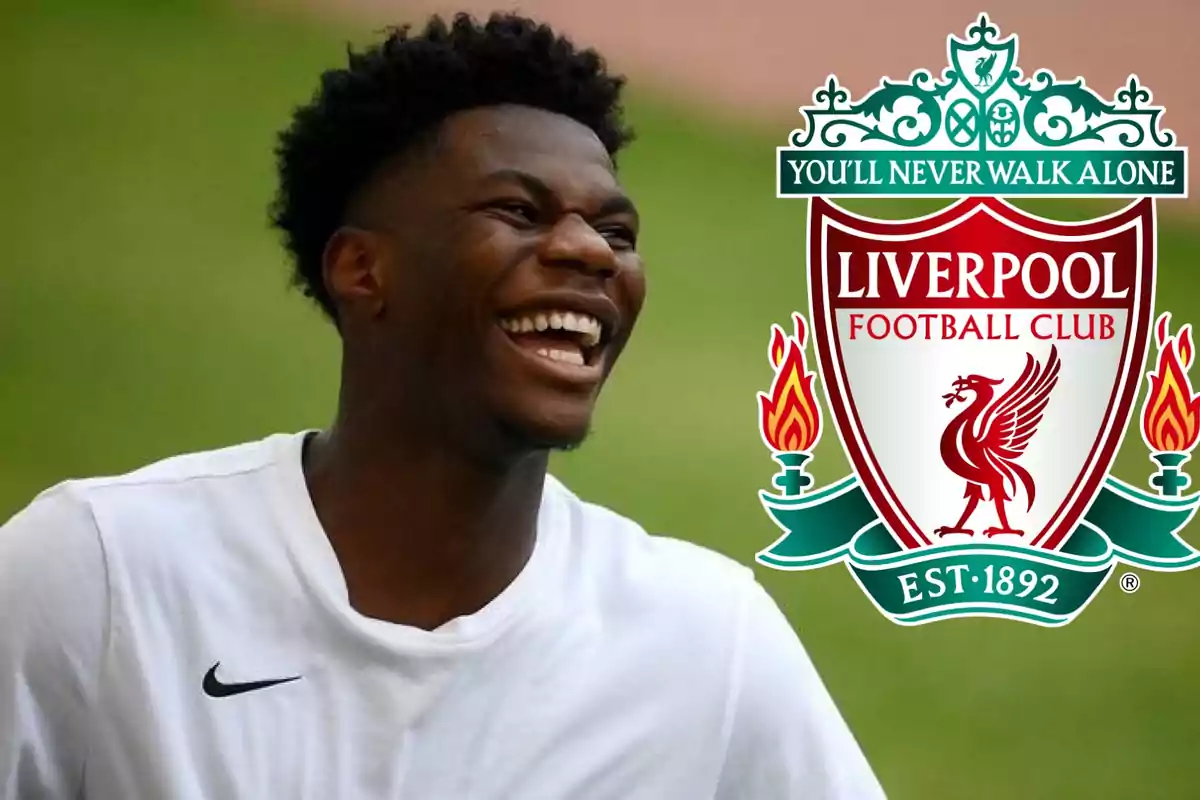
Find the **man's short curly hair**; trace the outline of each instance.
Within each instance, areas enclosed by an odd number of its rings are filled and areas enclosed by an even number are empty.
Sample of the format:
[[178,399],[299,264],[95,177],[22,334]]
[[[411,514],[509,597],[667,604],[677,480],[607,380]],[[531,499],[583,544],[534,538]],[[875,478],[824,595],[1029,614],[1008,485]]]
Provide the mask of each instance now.
[[492,14],[484,24],[464,13],[449,22],[435,15],[416,36],[408,25],[391,29],[383,42],[360,53],[349,50],[347,68],[325,71],[313,101],[297,110],[289,128],[280,135],[276,152],[279,177],[279,190],[270,210],[271,224],[282,232],[294,264],[293,283],[336,321],[336,313],[322,276],[323,251],[329,238],[342,223],[351,200],[386,162],[410,146],[453,113],[476,107],[509,104],[531,106],[567,116],[592,129],[612,157],[633,139],[633,131],[624,125],[620,94],[626,79],[608,73],[603,58],[592,49],[578,50],[570,40],[555,33],[549,26],[512,14]]

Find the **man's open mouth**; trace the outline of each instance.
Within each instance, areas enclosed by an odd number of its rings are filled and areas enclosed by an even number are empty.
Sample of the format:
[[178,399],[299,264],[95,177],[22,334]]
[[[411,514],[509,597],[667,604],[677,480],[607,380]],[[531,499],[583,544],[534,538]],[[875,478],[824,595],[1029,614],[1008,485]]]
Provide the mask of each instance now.
[[502,318],[498,324],[520,348],[552,361],[579,366],[589,366],[595,363],[603,348],[602,343],[605,338],[605,326],[598,318],[584,312],[560,310],[544,310],[527,312]]

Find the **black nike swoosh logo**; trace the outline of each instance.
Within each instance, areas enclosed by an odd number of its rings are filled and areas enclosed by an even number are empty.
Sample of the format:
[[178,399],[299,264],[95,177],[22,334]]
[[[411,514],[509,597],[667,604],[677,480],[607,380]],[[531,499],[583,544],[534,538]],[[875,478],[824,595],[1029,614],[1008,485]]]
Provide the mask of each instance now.
[[303,676],[238,683],[222,683],[216,676],[216,672],[221,663],[217,662],[206,673],[203,680],[203,689],[206,695],[216,698],[229,697],[298,680]]

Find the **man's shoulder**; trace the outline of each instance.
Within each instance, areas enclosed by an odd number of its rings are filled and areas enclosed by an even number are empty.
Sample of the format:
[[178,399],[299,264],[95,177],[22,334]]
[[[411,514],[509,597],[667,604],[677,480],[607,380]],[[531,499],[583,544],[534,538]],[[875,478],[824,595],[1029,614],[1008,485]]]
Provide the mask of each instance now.
[[600,503],[584,500],[556,479],[552,479],[554,490],[562,493],[573,517],[571,527],[579,563],[590,579],[617,596],[641,599],[657,606],[700,618],[710,618],[715,612],[722,616],[737,610],[757,580],[751,569],[723,553],[671,534],[653,533],[632,518]]
[[279,434],[262,439],[204,451],[196,451],[167,457],[123,473],[64,480],[42,491],[2,526],[10,537],[24,536],[40,538],[57,529],[90,529],[109,545],[127,544],[132,540],[150,540],[164,544],[173,538],[167,534],[180,520],[186,520],[191,528],[201,525],[207,515],[219,512],[224,499],[235,495],[245,498],[255,497],[254,487],[246,486],[244,491],[224,492],[213,483],[252,475],[272,463],[276,447],[290,434]]
[[271,464],[277,453],[277,445],[294,434],[277,434],[264,438],[211,449],[194,451],[168,456],[123,473],[65,481],[77,493],[86,496],[116,492],[146,490],[194,481],[232,477],[257,471]]

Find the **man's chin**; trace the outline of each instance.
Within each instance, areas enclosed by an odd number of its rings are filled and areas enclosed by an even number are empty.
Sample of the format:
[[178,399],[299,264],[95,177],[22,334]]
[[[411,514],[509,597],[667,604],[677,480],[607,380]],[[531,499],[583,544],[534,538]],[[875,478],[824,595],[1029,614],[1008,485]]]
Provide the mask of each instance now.
[[513,434],[525,449],[532,450],[543,450],[568,452],[578,449],[586,439],[590,429],[586,426],[576,429],[567,429],[525,428],[513,430]]
[[529,451],[559,451],[568,452],[578,449],[586,439],[590,431],[590,414],[581,417],[563,418],[549,418],[541,415],[532,418],[510,419],[501,422],[507,439],[518,449]]

